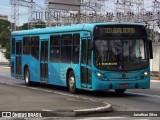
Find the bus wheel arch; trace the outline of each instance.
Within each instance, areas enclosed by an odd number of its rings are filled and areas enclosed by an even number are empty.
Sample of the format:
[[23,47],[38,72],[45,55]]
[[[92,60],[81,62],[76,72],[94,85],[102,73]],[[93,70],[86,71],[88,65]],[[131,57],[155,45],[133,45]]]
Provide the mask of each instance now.
[[67,86],[67,87],[69,91],[70,92],[74,94],[76,93],[76,80],[75,75],[73,69],[69,68],[67,71],[67,75],[66,73],[67,77],[66,75],[67,84],[66,82]]
[[24,78],[26,86],[30,86],[31,85],[30,76],[29,67],[26,65],[25,64],[24,71]]

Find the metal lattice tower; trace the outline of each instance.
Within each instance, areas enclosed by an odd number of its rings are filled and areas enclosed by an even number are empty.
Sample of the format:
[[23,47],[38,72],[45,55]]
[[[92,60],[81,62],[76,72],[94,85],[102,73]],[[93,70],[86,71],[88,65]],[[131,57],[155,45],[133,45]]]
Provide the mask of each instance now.
[[[80,13],[78,13],[78,11],[59,10],[55,9],[47,9],[46,14],[46,16],[48,16],[47,20],[46,18],[47,24],[48,25],[59,25],[63,24],[64,25],[80,23],[90,22],[103,21],[104,21],[105,17],[105,4],[106,6],[105,2],[107,1],[103,0],[81,0],[80,3],[81,1],[80,5],[81,5],[80,9]],[[78,21],[78,14],[80,17],[80,21]],[[46,0],[46,5],[48,5],[48,0]]]
[[160,2],[155,0],[154,2],[153,0],[153,6],[152,10],[154,18],[152,18],[158,22],[156,23],[160,22]]
[[17,30],[17,27],[15,27],[19,25],[19,8],[18,4],[17,6],[18,2],[17,0],[10,0],[11,8],[11,18],[13,23],[11,23],[11,30]]
[[154,31],[158,31],[158,30],[160,27],[160,2],[156,0],[152,1],[153,4],[152,9],[152,10],[149,15],[150,15],[150,19],[148,20],[148,24],[150,24],[150,28],[152,29],[151,35],[151,39],[155,42],[158,42],[155,40],[159,40],[155,37],[159,36],[156,34],[158,33]]
[[82,23],[87,22],[93,22],[100,21],[104,21],[105,17],[105,9],[106,1],[104,0],[81,0],[81,21]]
[[18,25],[19,19],[19,8],[20,6],[24,7],[28,7],[28,14],[29,28],[32,28],[33,24],[33,22],[35,19],[34,12],[35,12],[34,8],[35,10],[35,4],[33,0],[10,0],[10,4],[13,6],[11,6],[12,14],[12,18],[11,16],[12,20],[13,18],[14,28],[12,26],[12,30],[17,30],[17,28],[19,24]]
[[143,21],[144,7],[144,0],[117,0],[115,4],[115,20],[118,21],[126,21],[135,22],[139,22]]
[[34,17],[35,9],[35,2],[34,4],[33,0],[31,0],[28,2],[28,6],[25,7],[28,7],[28,14],[29,12],[28,17],[28,21],[29,21],[28,25],[28,29],[34,28],[35,26],[34,21],[35,23],[35,15]]
[[135,18],[134,22],[144,22],[145,19],[144,18],[145,11],[144,6],[144,0],[132,0],[132,2],[135,6],[135,10],[136,14],[135,13]]
[[115,14],[116,18],[115,16],[117,22],[118,21],[129,21],[134,20],[132,18],[134,14],[132,11],[131,13],[133,5],[132,4],[131,0],[120,0],[122,1],[117,0],[117,2],[115,4]]

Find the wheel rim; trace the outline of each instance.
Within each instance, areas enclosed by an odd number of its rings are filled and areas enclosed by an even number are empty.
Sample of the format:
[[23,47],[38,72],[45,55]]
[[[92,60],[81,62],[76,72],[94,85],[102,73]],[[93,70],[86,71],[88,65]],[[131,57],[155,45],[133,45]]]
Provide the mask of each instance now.
[[73,76],[72,75],[69,79],[69,83],[70,89],[74,89],[75,85],[75,80]]

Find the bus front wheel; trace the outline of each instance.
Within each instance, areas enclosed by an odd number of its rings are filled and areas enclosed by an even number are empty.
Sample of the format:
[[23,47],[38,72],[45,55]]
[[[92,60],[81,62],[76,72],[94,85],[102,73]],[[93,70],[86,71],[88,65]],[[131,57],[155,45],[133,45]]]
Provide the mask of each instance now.
[[122,94],[127,90],[125,89],[115,89],[115,92],[118,94]]
[[76,83],[75,76],[73,71],[70,71],[68,77],[68,86],[69,92],[75,94],[76,92]]
[[30,78],[29,68],[27,68],[29,67],[25,68],[25,84],[26,86],[30,86],[31,85]]

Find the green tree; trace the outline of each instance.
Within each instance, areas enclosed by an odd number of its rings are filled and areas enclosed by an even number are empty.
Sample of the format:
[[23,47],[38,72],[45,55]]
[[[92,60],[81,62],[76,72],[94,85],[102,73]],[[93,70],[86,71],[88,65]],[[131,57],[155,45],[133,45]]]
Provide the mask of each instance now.
[[46,26],[45,22],[41,21],[38,21],[37,23],[36,21],[35,28],[45,28]]
[[4,54],[6,59],[10,59],[10,42],[7,42],[5,46],[6,50],[5,54]]
[[28,30],[28,23],[24,23],[23,25],[18,28],[21,30]]
[[9,21],[0,19],[0,32],[4,29],[8,29],[10,27],[11,23]]
[[[40,21],[33,23],[35,25],[34,28],[45,28],[46,26],[45,22],[41,21]],[[28,30],[28,24],[30,23],[24,23],[23,25],[18,28],[21,30]]]
[[9,57],[10,55],[10,39],[11,33],[9,29],[11,24],[10,22],[6,20],[1,20],[0,18],[0,42],[1,46],[6,48],[5,56],[7,60],[8,59],[11,57]]
[[0,43],[2,47],[6,47],[5,46],[7,43],[8,41],[9,43],[10,35],[11,34],[9,29],[2,29],[4,30],[0,32]]

